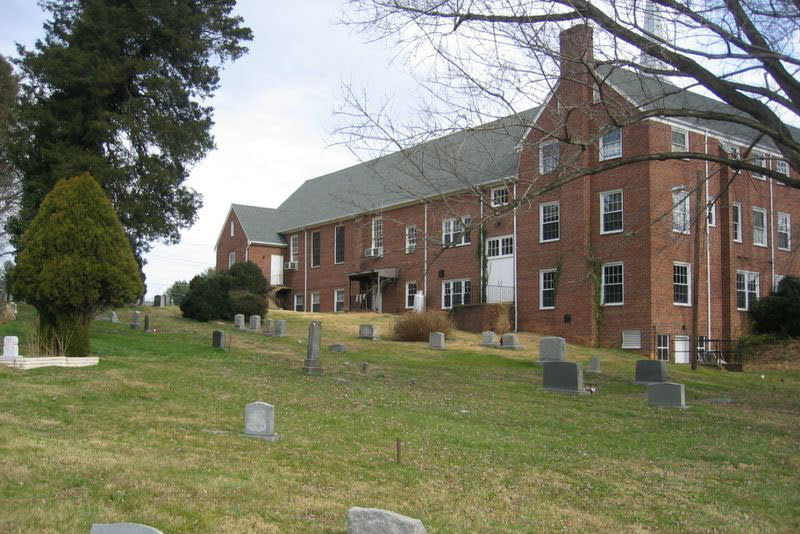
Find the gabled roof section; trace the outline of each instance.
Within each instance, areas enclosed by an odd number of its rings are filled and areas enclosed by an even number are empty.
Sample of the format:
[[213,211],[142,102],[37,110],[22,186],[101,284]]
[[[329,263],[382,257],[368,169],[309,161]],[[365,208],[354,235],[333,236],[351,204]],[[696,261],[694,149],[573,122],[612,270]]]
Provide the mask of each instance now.
[[236,215],[242,227],[249,242],[253,242],[269,244],[284,245],[285,241],[278,232],[281,227],[281,215],[277,209],[260,207],[238,204],[232,204],[231,209]]

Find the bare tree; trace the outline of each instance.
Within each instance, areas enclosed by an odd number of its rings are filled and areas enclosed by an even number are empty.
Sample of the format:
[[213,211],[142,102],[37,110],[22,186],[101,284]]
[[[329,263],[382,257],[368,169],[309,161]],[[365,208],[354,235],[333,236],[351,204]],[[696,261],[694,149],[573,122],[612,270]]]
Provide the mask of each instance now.
[[0,257],[10,253],[7,237],[4,228],[6,218],[15,212],[18,206],[21,191],[17,174],[8,159],[7,148],[8,131],[11,123],[11,113],[17,97],[17,81],[13,74],[11,65],[0,55],[0,230]]

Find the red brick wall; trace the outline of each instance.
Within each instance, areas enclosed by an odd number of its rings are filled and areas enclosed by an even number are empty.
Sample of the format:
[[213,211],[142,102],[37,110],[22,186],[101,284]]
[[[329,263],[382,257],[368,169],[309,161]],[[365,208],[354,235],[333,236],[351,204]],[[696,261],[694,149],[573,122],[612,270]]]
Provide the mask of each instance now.
[[[229,253],[236,252],[236,262],[244,262],[247,246],[247,238],[243,229],[235,213],[231,210],[226,218],[222,232],[217,245],[216,256],[216,270],[220,272],[228,269]],[[230,226],[232,221],[234,225],[234,235],[231,237]]]

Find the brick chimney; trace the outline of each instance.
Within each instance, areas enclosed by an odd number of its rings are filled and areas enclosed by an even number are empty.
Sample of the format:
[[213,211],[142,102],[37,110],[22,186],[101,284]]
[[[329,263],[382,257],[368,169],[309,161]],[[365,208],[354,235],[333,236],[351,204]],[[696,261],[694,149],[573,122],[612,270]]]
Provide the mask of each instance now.
[[560,52],[561,78],[574,78],[586,73],[584,65],[593,63],[593,28],[587,24],[579,24],[562,31],[560,35]]

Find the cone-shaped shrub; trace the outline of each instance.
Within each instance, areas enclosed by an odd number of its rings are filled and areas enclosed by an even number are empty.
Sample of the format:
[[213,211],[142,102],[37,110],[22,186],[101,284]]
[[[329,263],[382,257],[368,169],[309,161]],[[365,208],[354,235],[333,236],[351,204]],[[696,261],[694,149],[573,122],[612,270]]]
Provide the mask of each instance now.
[[41,349],[62,351],[71,356],[86,356],[89,351],[89,324],[98,311],[105,307],[120,306],[136,298],[143,289],[136,260],[122,226],[110,202],[97,182],[88,173],[74,178],[60,181],[44,199],[37,214],[21,239],[21,244],[13,274],[13,295],[35,306],[40,316],[39,338],[44,345]]

